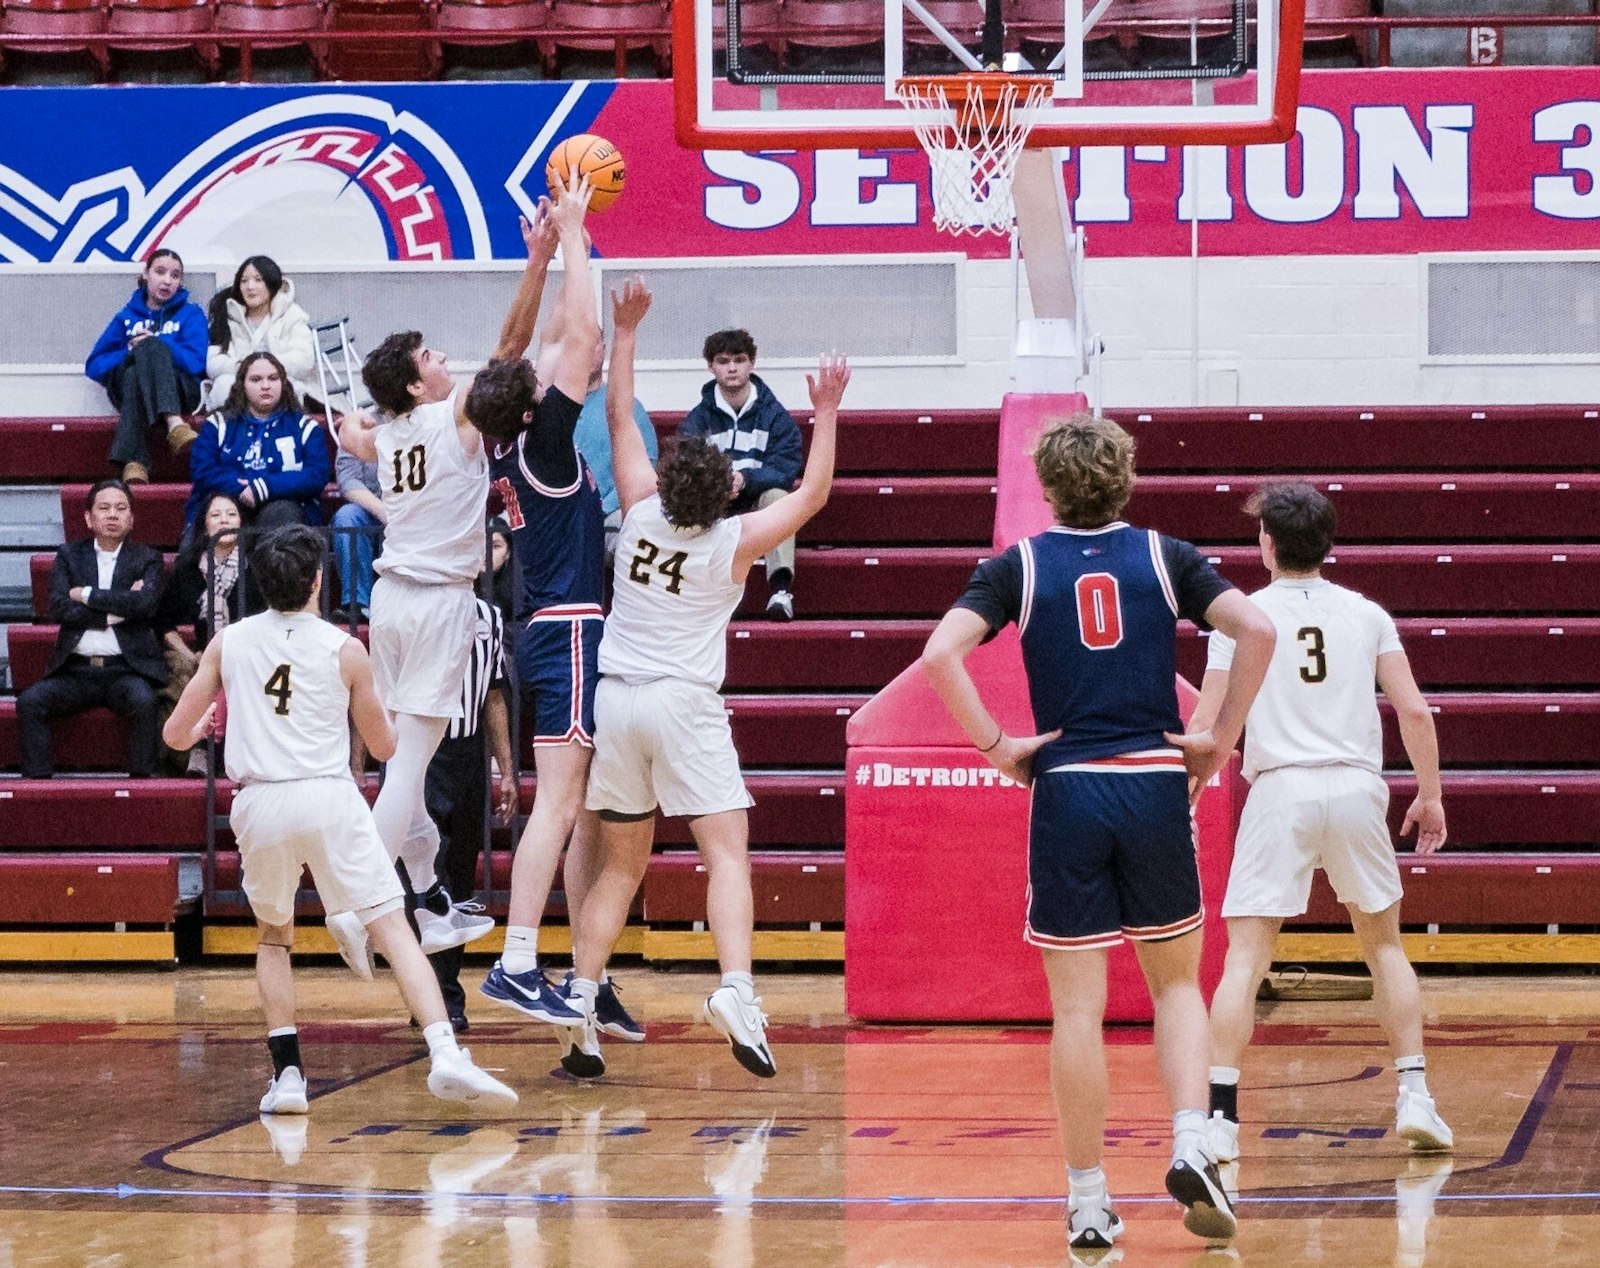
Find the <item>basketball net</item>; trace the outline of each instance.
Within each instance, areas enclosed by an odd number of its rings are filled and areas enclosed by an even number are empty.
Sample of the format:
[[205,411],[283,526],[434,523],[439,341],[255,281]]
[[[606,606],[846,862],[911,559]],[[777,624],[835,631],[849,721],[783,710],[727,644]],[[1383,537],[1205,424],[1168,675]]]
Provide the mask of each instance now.
[[1018,159],[1040,110],[1052,89],[1051,79],[991,72],[946,76],[905,77],[896,83],[897,97],[909,112],[917,136],[930,161],[935,226],[955,234],[1010,234],[1015,222],[1012,186]]

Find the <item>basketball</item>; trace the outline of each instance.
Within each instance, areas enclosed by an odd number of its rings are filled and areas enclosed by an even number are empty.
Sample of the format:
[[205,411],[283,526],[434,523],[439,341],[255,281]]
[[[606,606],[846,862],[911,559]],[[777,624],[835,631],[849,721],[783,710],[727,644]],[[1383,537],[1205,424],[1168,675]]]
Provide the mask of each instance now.
[[625,180],[625,164],[623,156],[612,142],[592,134],[578,134],[563,141],[553,150],[546,167],[547,182],[553,198],[556,193],[558,173],[570,187],[578,176],[587,175],[594,187],[589,207],[592,212],[604,212],[615,202],[623,191]]

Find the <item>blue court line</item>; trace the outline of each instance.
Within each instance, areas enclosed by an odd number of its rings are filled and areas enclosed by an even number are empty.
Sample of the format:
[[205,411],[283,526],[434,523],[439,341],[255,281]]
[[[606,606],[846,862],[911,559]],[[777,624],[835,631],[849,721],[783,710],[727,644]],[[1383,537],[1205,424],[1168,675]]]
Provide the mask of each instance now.
[[[714,1195],[619,1195],[471,1193],[323,1190],[228,1190],[148,1188],[121,1183],[114,1186],[42,1186],[0,1185],[0,1194],[113,1197],[122,1200],[151,1197],[233,1199],[281,1201],[287,1199],[427,1203],[446,1196],[468,1202],[551,1205],[645,1205],[724,1206],[731,1201]],[[732,1202],[766,1206],[865,1207],[960,1206],[1061,1206],[1066,1199],[1061,1196],[957,1196],[953,1195],[857,1197],[755,1195]],[[1239,1205],[1319,1205],[1394,1204],[1393,1193],[1365,1195],[1240,1196]],[[1472,1194],[1440,1193],[1433,1202],[1600,1201],[1600,1191],[1592,1192],[1540,1192]],[[1116,1196],[1117,1205],[1170,1204],[1173,1200],[1167,1195]]]

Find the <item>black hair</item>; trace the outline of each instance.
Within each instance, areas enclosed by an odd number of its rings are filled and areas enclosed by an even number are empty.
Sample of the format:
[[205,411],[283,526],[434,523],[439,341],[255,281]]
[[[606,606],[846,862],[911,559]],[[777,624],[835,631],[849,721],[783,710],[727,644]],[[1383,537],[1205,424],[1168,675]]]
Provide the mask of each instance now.
[[109,488],[122,492],[128,499],[131,507],[133,500],[133,493],[131,488],[124,480],[117,478],[105,478],[92,484],[85,498],[84,505],[86,511],[91,510],[99,492]]
[[704,359],[709,366],[718,355],[747,356],[753,363],[757,355],[757,347],[749,332],[743,329],[725,329],[711,334],[706,338],[703,348]]
[[490,536],[499,536],[504,539],[509,549],[512,542],[512,531],[507,520],[498,515],[487,520],[486,531]]
[[1322,564],[1332,547],[1336,528],[1336,516],[1332,502],[1307,482],[1275,482],[1260,487],[1245,503],[1245,512],[1258,519],[1273,542],[1279,567],[1288,572],[1301,573],[1313,571]]
[[323,562],[323,540],[315,530],[303,524],[292,524],[268,531],[255,546],[250,555],[251,575],[270,607],[279,612],[291,612],[304,608],[309,600]]
[[529,426],[528,419],[535,409],[536,380],[534,368],[526,359],[493,358],[476,374],[466,398],[465,409],[468,420],[484,435],[502,443],[508,443]]
[[246,355],[238,364],[234,381],[221,411],[225,417],[232,418],[242,416],[250,411],[250,404],[246,393],[245,380],[249,369],[255,362],[264,360],[272,364],[280,374],[281,390],[277,411],[286,409],[298,415],[303,411],[296,392],[281,361],[272,353],[259,350]]
[[659,462],[657,481],[664,514],[673,526],[686,529],[709,528],[727,515],[733,491],[733,466],[726,453],[702,438],[689,437],[676,440]]
[[185,269],[184,261],[181,256],[175,251],[169,248],[158,248],[150,253],[142,262],[139,283],[140,290],[144,293],[148,302],[148,290],[145,283],[145,277],[151,265],[161,259],[166,258],[174,259],[177,263],[181,274]]
[[212,545],[206,533],[204,522],[213,504],[219,499],[229,502],[240,515],[241,525],[244,518],[242,505],[234,495],[222,490],[216,490],[206,495],[201,504],[198,515],[187,535],[174,562],[174,574],[191,564],[198,568],[200,560]]
[[362,377],[367,389],[380,408],[395,416],[407,413],[416,403],[409,390],[410,385],[420,381],[420,373],[415,356],[424,341],[421,332],[413,330],[390,334],[363,360]]
[[209,340],[212,345],[227,349],[231,341],[227,307],[227,301],[232,299],[244,306],[241,284],[245,270],[254,267],[261,277],[269,293],[269,304],[282,288],[284,276],[280,266],[265,254],[247,257],[238,267],[231,285],[217,292],[208,305]]

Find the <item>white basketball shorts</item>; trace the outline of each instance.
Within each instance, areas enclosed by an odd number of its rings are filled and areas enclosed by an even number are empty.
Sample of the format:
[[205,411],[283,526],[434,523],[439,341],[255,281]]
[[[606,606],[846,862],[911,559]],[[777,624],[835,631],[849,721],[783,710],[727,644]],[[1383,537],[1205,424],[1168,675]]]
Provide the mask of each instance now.
[[238,843],[245,892],[256,917],[267,925],[284,925],[292,922],[303,867],[308,867],[327,912],[354,911],[367,923],[403,905],[404,893],[394,867],[380,839],[370,809],[355,783],[348,778],[329,777],[249,785],[238,791],[232,804],[231,821]]
[[691,817],[747,808],[753,804],[743,779],[723,698],[709,686],[669,678],[632,686],[617,678],[601,677],[595,699],[595,751],[590,770],[586,803],[589,810],[639,816],[659,807],[665,815]]
[[1313,868],[1322,867],[1339,901],[1370,915],[1385,910],[1403,896],[1399,871],[1386,821],[1389,791],[1381,776],[1365,769],[1342,765],[1321,767],[1281,767],[1262,773],[1251,787],[1240,822],[1222,915],[1226,917],[1291,917],[1307,911]]
[[369,638],[375,688],[383,705],[393,713],[435,718],[454,718],[460,711],[462,690],[469,669],[477,624],[476,602],[472,583],[421,583],[389,574],[377,578],[371,593]]

